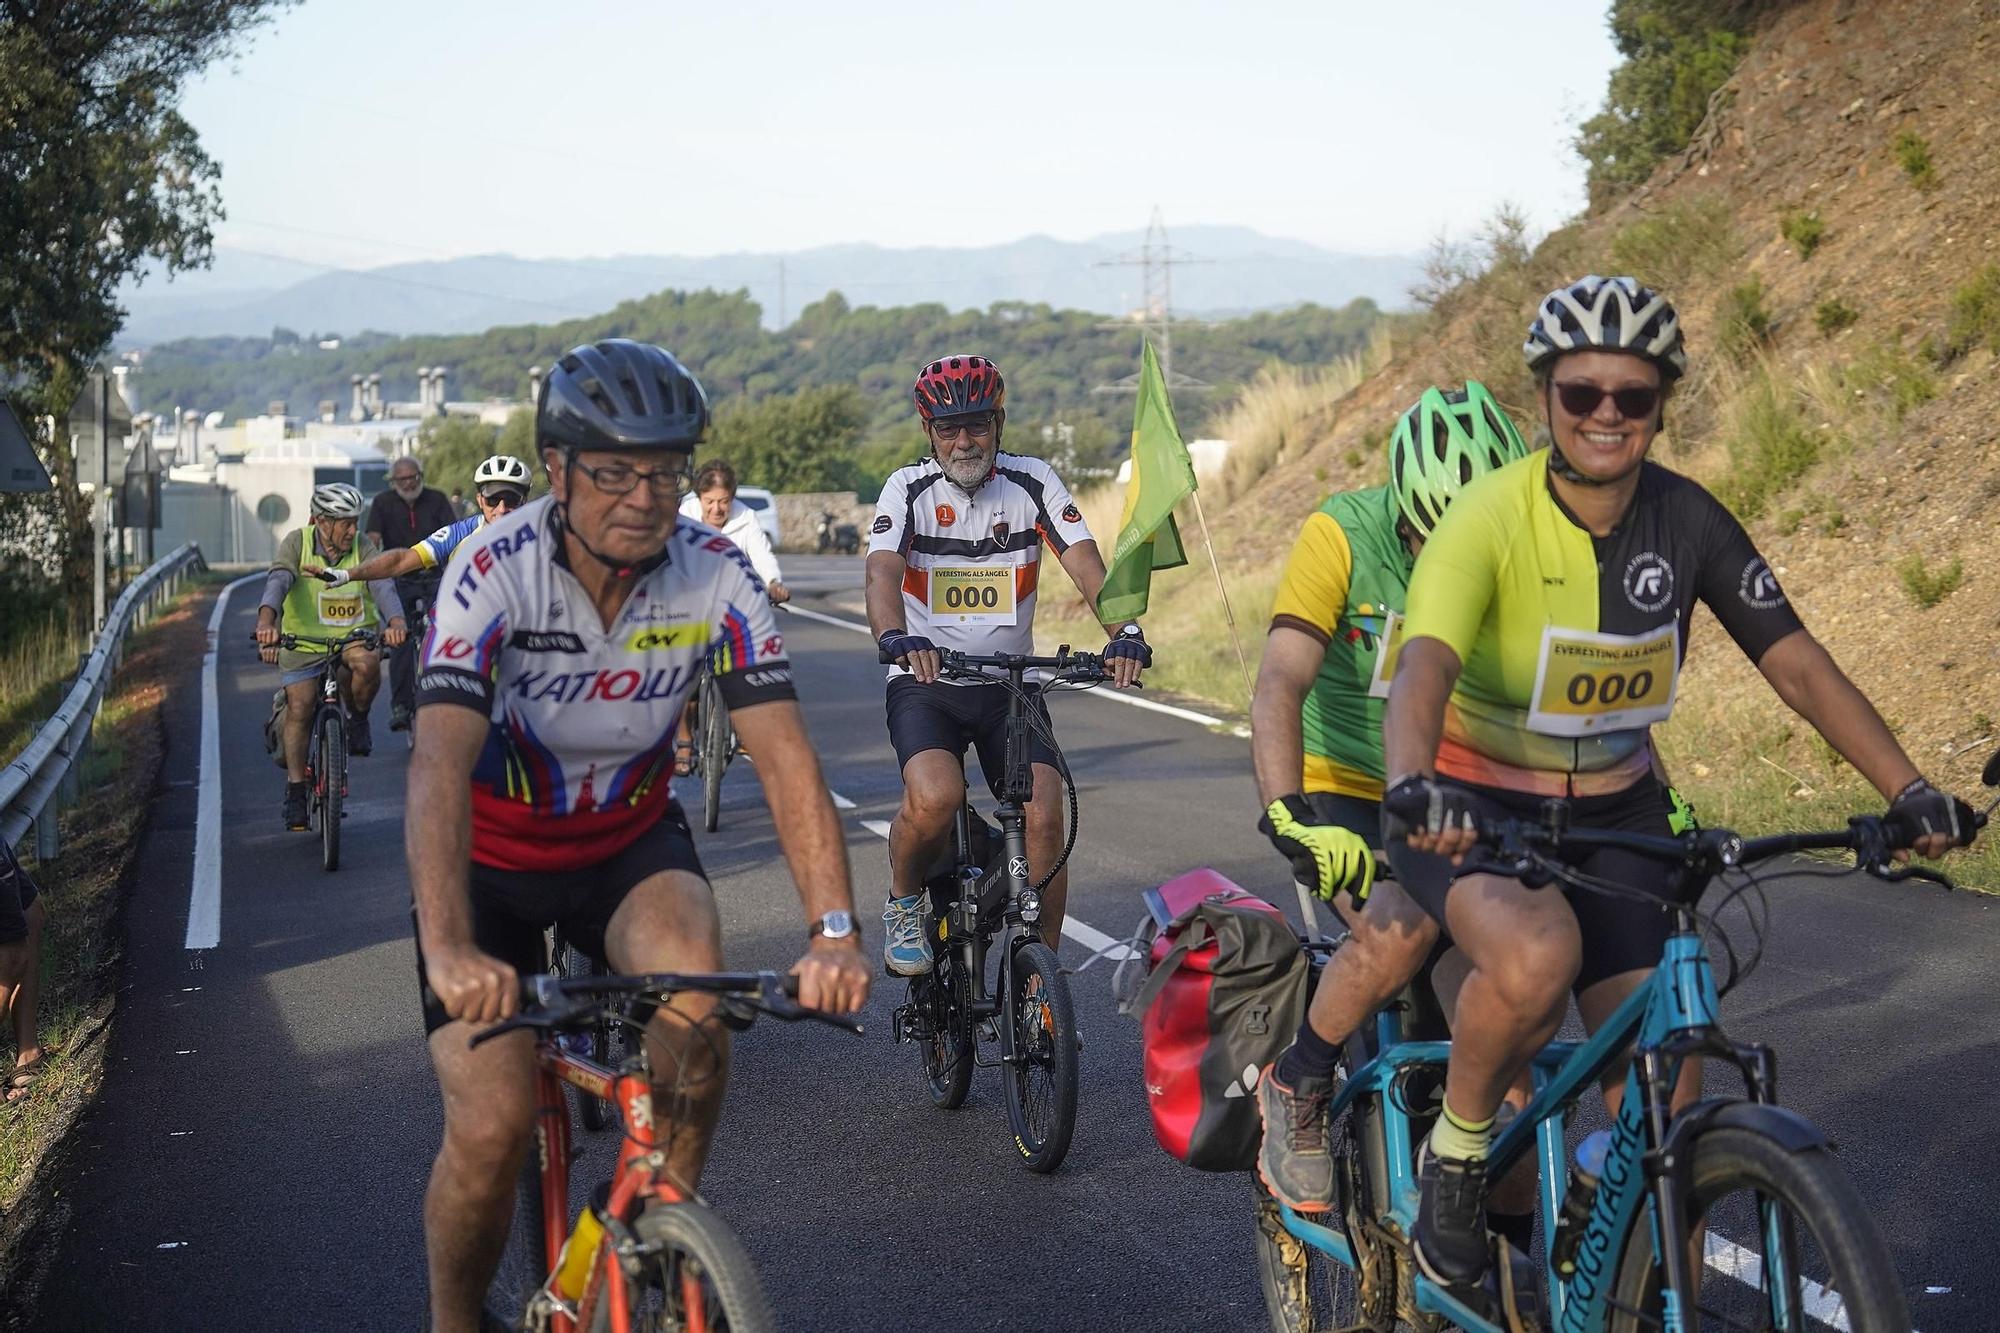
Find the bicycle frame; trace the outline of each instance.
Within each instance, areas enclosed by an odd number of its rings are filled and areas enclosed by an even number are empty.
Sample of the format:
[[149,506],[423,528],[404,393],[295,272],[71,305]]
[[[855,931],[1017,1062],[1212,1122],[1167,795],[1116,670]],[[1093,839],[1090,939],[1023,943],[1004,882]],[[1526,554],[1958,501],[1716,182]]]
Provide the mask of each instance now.
[[[1545,1269],[1550,1327],[1570,1333],[1604,1327],[1620,1242],[1635,1234],[1650,1185],[1646,1157],[1668,1142],[1672,1093],[1683,1059],[1714,1055],[1734,1061],[1744,1073],[1753,1102],[1770,1101],[1773,1061],[1767,1048],[1730,1044],[1718,1025],[1719,1000],[1710,959],[1689,915],[1682,911],[1655,970],[1588,1042],[1551,1042],[1532,1061],[1534,1097],[1492,1144],[1488,1178],[1498,1180],[1530,1150],[1539,1157],[1538,1204],[1544,1237],[1554,1239],[1569,1171],[1564,1132],[1568,1110],[1636,1040],[1637,1044],[1593,1206],[1577,1249],[1575,1272],[1567,1279]],[[1373,1200],[1380,1223],[1406,1237],[1414,1231],[1418,1202],[1410,1119],[1396,1088],[1406,1070],[1445,1066],[1451,1050],[1447,1042],[1404,1042],[1401,1013],[1393,1007],[1376,1016],[1380,1054],[1350,1076],[1329,1110],[1335,1119],[1365,1095],[1378,1095],[1390,1186],[1388,1200]],[[1681,1246],[1667,1246],[1662,1258],[1666,1333],[1681,1333],[1684,1311],[1694,1308],[1695,1275]],[[1504,1325],[1419,1273],[1414,1294],[1417,1308],[1444,1315],[1469,1329],[1502,1332]],[[1352,1269],[1358,1264],[1344,1234],[1280,1206],[1284,1226],[1298,1239]],[[1686,1234],[1670,1168],[1652,1189],[1653,1236]],[[1790,1285],[1777,1272],[1771,1285],[1780,1308]]]
[[624,1124],[619,1153],[613,1171],[609,1200],[602,1216],[605,1234],[589,1285],[575,1308],[557,1299],[551,1301],[548,1326],[552,1333],[575,1333],[578,1313],[593,1292],[608,1301],[612,1329],[629,1327],[626,1283],[607,1280],[620,1262],[620,1250],[632,1244],[630,1226],[648,1202],[681,1203],[689,1198],[665,1174],[666,1144],[659,1139],[649,1078],[635,1060],[629,1068],[615,1069],[564,1049],[552,1032],[537,1038],[536,1117],[534,1140],[540,1168],[544,1252],[551,1285],[570,1232],[569,1211],[570,1169],[573,1159],[570,1122],[563,1084],[571,1084],[585,1094],[612,1101]]

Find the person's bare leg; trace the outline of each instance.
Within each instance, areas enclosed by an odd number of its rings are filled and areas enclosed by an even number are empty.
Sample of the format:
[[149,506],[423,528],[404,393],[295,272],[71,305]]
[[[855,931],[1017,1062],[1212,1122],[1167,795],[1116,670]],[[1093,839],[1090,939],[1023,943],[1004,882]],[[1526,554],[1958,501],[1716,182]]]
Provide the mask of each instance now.
[[[712,1018],[716,1002],[711,996],[685,992],[655,1014],[645,1033],[653,1075],[656,1122],[669,1126],[667,1168],[673,1181],[691,1193],[697,1188],[725,1095],[730,1045],[728,1030]],[[605,932],[609,965],[618,973],[711,972],[723,968],[720,923],[711,889],[701,878],[684,871],[663,871],[640,882],[614,912]]]
[[346,650],[344,657],[349,671],[348,688],[351,710],[357,715],[367,715],[381,684],[380,658],[375,651],[357,644]]
[[1556,1034],[1580,960],[1580,936],[1575,916],[1559,893],[1529,890],[1516,881],[1492,875],[1474,875],[1456,882],[1446,902],[1447,926],[1472,965],[1460,988],[1455,1008],[1452,1053],[1447,1075],[1446,1100],[1453,1114],[1467,1123],[1490,1120],[1515,1078],[1535,1052]]
[[[1522,1158],[1508,1174],[1489,1188],[1487,1203],[1490,1212],[1516,1215],[1531,1214],[1536,1208],[1537,1163],[1532,1154]],[[1431,985],[1448,1020],[1454,1020],[1456,1005],[1465,980],[1471,970],[1471,962],[1461,949],[1451,948],[1445,952],[1431,971]],[[1504,1094],[1503,1102],[1518,1112],[1525,1108],[1533,1093],[1532,1078],[1528,1067],[1524,1065]]]
[[481,1308],[507,1241],[517,1179],[530,1142],[534,1108],[533,1034],[519,1031],[471,1050],[467,1045],[476,1028],[456,1021],[437,1030],[428,1041],[444,1104],[445,1132],[424,1199],[424,1222],[435,1333],[477,1333]]
[[1341,913],[1349,928],[1349,938],[1333,951],[1311,1000],[1307,1017],[1315,1034],[1332,1045],[1343,1043],[1405,987],[1418,972],[1437,938],[1438,924],[1391,880],[1376,884],[1359,914]]
[[[1030,883],[1038,881],[1061,854],[1064,841],[1067,794],[1060,774],[1053,766],[1037,763],[1032,766],[1033,796],[1026,808],[1026,835],[1030,866]],[[1041,894],[1040,938],[1053,949],[1059,949],[1067,896],[1068,870],[1066,865],[1050,882]]]
[[285,686],[286,711],[283,726],[283,739],[288,777],[291,782],[305,782],[307,774],[308,735],[320,688],[319,678],[315,677]]
[[960,758],[946,750],[932,749],[914,754],[902,770],[904,789],[902,802],[891,824],[890,851],[893,896],[908,897],[923,891],[927,872],[949,843],[954,817],[965,801],[966,787]]
[[0,1013],[10,1013],[17,1051],[15,1065],[16,1070],[35,1064],[44,1054],[38,1039],[38,1005],[42,938],[47,917],[43,899],[38,896],[25,912],[28,930],[17,978],[11,987],[0,983]]

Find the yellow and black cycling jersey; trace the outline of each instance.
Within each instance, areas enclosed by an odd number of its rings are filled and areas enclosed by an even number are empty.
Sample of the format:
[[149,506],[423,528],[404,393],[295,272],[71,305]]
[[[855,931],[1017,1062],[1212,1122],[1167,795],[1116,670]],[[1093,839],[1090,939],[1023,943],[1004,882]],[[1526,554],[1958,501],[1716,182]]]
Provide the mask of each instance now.
[[1737,520],[1700,485],[1657,464],[1643,464],[1632,505],[1611,535],[1595,538],[1564,506],[1551,487],[1546,449],[1475,480],[1459,495],[1422,551],[1410,583],[1404,643],[1426,636],[1450,646],[1464,665],[1445,714],[1437,767],[1441,774],[1484,785],[1554,795],[1592,795],[1621,790],[1648,771],[1648,728],[1672,712],[1694,601],[1705,603],[1751,661],[1802,626],[1769,567]]

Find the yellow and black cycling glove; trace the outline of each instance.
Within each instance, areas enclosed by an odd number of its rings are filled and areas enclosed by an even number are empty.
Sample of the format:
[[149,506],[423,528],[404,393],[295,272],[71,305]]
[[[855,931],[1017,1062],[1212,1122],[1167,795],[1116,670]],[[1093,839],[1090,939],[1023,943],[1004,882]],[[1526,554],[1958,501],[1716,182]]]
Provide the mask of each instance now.
[[1375,856],[1364,839],[1348,828],[1322,822],[1303,794],[1291,794],[1272,801],[1257,826],[1292,864],[1296,880],[1320,899],[1330,902],[1343,890],[1350,892],[1357,903],[1365,902],[1375,875]]

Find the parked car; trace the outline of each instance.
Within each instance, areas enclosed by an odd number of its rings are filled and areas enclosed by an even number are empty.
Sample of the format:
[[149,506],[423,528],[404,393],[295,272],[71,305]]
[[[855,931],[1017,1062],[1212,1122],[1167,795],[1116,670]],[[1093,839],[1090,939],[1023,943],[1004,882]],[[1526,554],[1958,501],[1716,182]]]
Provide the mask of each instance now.
[[752,510],[774,549],[780,545],[780,526],[772,492],[764,488],[739,485],[735,498]]

